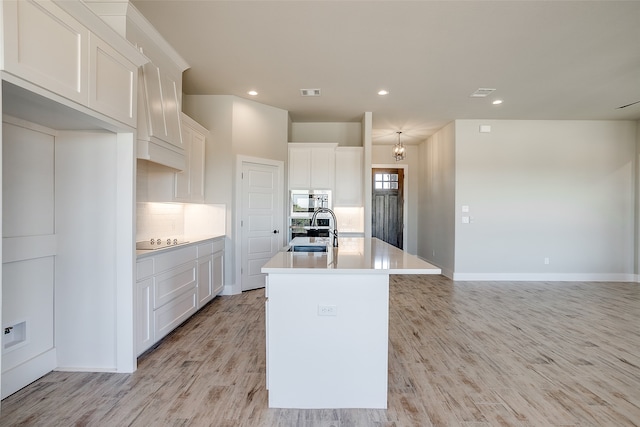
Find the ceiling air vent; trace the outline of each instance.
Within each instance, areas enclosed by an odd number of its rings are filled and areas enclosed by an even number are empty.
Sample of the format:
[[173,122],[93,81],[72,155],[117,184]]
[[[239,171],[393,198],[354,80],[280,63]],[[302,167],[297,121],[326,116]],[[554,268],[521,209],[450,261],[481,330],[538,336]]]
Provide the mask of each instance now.
[[319,89],[300,89],[301,96],[305,97],[312,96],[320,96],[321,94],[321,90]]
[[491,88],[479,88],[470,95],[470,97],[486,97],[496,90],[497,89]]

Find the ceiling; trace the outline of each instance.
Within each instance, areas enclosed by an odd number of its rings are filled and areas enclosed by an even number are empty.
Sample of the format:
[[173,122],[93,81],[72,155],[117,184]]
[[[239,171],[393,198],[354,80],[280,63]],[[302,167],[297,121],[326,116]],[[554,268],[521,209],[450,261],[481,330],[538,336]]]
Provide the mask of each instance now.
[[[289,111],[292,122],[361,122],[364,112],[373,112],[373,144],[396,142],[395,131],[402,130],[404,144],[419,143],[454,119],[593,119],[640,120],[640,103],[624,108],[617,108],[640,100],[640,1],[323,1],[292,1],[136,0],[132,2],[191,66],[184,74],[183,89],[186,94],[235,95]],[[479,88],[496,88],[486,99],[469,96]],[[299,89],[321,89],[320,97],[302,97]],[[376,94],[381,88],[390,91],[386,97]],[[494,99],[503,99],[501,105],[491,105]],[[253,97],[246,92],[253,89],[260,93]]]

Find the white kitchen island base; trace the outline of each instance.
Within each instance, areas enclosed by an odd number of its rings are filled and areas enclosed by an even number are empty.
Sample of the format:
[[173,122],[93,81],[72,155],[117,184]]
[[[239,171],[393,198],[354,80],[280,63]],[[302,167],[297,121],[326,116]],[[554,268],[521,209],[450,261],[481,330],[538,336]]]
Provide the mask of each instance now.
[[[441,274],[440,269],[377,239],[363,238],[340,239],[339,247],[327,247],[327,252],[287,252],[288,248],[278,253],[263,266],[262,272],[267,273],[266,290],[266,313],[267,387],[269,394],[269,407],[310,409],[327,408],[387,408],[388,368],[389,274]],[[295,238],[290,245],[307,246],[328,244],[328,238]]]
[[269,392],[269,408],[387,408],[388,360],[388,296],[389,284],[388,275],[372,274],[345,274],[323,275],[295,274],[270,274],[268,280],[267,325],[268,334],[267,341],[267,385]]

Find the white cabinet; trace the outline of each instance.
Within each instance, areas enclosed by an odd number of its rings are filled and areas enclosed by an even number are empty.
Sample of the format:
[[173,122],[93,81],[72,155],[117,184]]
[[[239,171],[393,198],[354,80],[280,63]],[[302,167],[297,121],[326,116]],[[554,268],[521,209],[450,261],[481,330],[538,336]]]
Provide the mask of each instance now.
[[223,269],[224,257],[224,240],[218,240],[218,241],[202,244],[198,246],[198,306],[199,309],[221,292],[223,287],[223,277],[224,273]]
[[136,96],[139,64],[143,63],[139,54],[138,65],[133,62],[92,32],[79,21],[51,1],[38,1],[25,0],[3,2],[3,19],[4,69],[9,73],[25,81],[61,96],[132,127],[136,127]]
[[154,344],[154,328],[155,330],[153,311],[153,300],[154,280],[153,276],[136,283],[136,289],[135,338],[135,343],[136,353],[139,355]]
[[333,203],[334,207],[363,207],[363,147],[337,147],[335,153],[335,179],[337,184],[335,188]]
[[332,190],[334,186],[335,156],[335,150],[338,144],[330,143],[289,143],[289,189],[325,189]]
[[193,245],[160,252],[156,255],[142,258],[137,261],[136,278],[137,276],[135,309],[136,353],[139,355],[192,315],[197,309],[196,297],[197,291],[197,272],[196,268],[197,248]]
[[90,70],[96,70],[91,72],[89,80],[89,95],[88,106],[94,109],[131,126],[136,127],[137,84],[138,68],[113,48],[98,37],[90,36]]
[[209,131],[184,114],[182,114],[182,128],[186,165],[183,171],[175,173],[175,179],[174,200],[186,202],[204,202],[204,183],[205,161],[206,137]]
[[34,2],[36,1],[3,1],[4,14],[5,70],[28,81],[81,104],[86,104],[88,89],[88,68],[89,62],[88,29],[72,17],[50,1]]
[[135,332],[136,354],[140,355],[165,336],[221,292],[223,285],[224,238],[220,237],[199,243],[162,251],[139,258],[136,265],[135,316]]

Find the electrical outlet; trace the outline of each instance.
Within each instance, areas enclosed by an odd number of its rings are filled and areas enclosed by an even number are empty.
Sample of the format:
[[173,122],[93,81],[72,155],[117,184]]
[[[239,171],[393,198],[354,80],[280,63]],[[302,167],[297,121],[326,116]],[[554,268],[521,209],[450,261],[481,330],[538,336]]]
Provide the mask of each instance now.
[[321,316],[337,316],[337,306],[335,305],[318,305],[318,315]]
[[550,259],[547,257],[544,258],[544,263],[545,265],[549,265],[550,263]]

